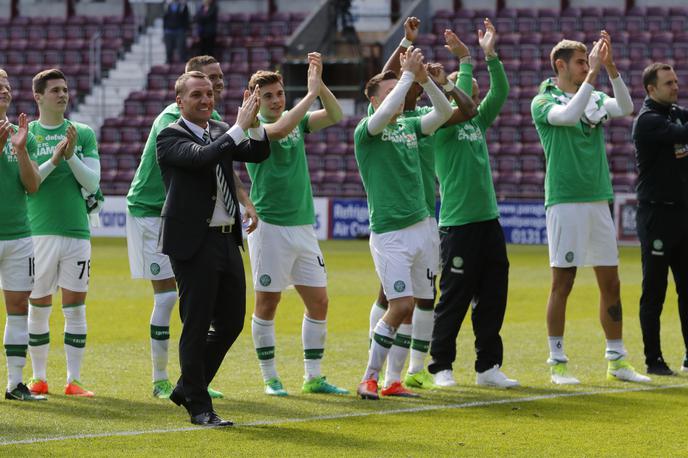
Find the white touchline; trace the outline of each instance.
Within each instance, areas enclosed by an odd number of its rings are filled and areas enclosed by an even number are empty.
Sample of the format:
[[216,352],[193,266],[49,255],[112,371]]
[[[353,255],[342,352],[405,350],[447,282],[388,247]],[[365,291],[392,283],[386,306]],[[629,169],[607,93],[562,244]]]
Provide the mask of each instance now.
[[[671,389],[688,387],[688,383],[682,384],[638,387],[577,392],[555,393],[517,398],[510,398],[449,404],[417,406],[397,409],[335,414],[306,417],[255,421],[242,423],[235,423],[234,428],[283,424],[361,417],[377,415],[388,415],[439,410],[457,409],[495,405],[524,403],[550,399],[585,396],[592,396],[604,394],[613,394]],[[84,439],[133,436],[207,430],[207,427],[189,427],[181,428],[133,431],[122,431],[49,437],[7,441],[0,440],[0,446],[31,444],[79,439]]]

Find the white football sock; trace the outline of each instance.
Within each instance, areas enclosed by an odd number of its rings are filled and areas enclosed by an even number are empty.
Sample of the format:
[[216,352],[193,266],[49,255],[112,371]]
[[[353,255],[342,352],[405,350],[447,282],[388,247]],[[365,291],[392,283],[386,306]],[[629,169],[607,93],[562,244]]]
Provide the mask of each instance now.
[[428,353],[434,325],[434,311],[431,309],[421,309],[415,306],[412,321],[412,336],[409,367],[407,373],[414,374],[423,370],[425,366],[425,358]]
[[369,358],[366,370],[364,374],[363,381],[371,379],[377,380],[379,376],[379,372],[393,343],[397,331],[382,320],[379,320],[374,329],[374,333],[369,354]]
[[252,335],[255,349],[257,354],[262,375],[265,382],[270,379],[278,377],[276,369],[275,354],[275,333],[274,320],[264,320],[252,315]]
[[171,315],[177,299],[177,292],[174,290],[154,294],[154,305],[150,320],[150,336],[151,354],[153,373],[153,381],[165,380],[170,379],[167,372],[169,340],[170,336],[169,330]]
[[29,346],[29,350],[34,378],[47,381],[47,362],[49,350],[49,320],[52,309],[52,305],[36,305],[30,304],[28,318]]
[[320,376],[321,374],[321,362],[323,357],[327,331],[327,324],[326,320],[315,320],[304,315],[302,326],[302,339],[304,351],[304,366],[305,372],[304,379],[307,381]]
[[26,355],[28,344],[28,315],[12,315],[8,314],[7,317],[4,332],[4,344],[7,362],[8,378],[7,390],[10,391],[17,387],[18,384],[22,382],[22,372],[26,362]]
[[86,309],[85,304],[77,304],[75,305],[63,305],[63,312],[65,320],[64,333],[64,347],[66,355],[67,365],[67,383],[69,384],[74,380],[81,381],[80,371],[85,348],[87,331],[86,316]]

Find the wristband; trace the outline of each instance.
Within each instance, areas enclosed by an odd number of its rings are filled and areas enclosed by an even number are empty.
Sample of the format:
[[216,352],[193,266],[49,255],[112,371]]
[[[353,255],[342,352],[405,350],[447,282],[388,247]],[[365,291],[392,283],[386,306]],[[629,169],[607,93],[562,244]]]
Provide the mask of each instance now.
[[448,80],[448,81],[446,84],[442,85],[443,90],[446,92],[451,92],[455,86],[454,85],[451,81]]
[[400,43],[400,47],[408,48],[414,43],[410,40],[409,40],[405,37],[404,36]]
[[461,57],[459,61],[461,65],[462,64],[472,64],[472,60],[470,55],[466,55],[468,56]]

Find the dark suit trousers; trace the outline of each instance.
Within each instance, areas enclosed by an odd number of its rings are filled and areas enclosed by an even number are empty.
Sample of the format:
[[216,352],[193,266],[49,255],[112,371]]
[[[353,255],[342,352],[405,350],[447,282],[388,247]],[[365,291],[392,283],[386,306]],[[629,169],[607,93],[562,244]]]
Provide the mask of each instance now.
[[239,249],[232,234],[222,234],[211,230],[207,234],[198,252],[189,260],[170,259],[179,290],[180,304],[179,310],[183,326],[179,344],[179,351],[181,374],[174,391],[184,399],[185,406],[191,415],[195,415],[212,410],[212,403],[207,391],[208,384],[212,381],[227,352],[242,330],[245,316],[245,281],[243,264]]
[[500,333],[505,313],[507,298],[509,265],[503,231],[497,219],[494,220],[440,228],[442,271],[440,281],[440,297],[434,312],[434,325],[430,353],[432,359],[428,367],[429,372],[434,373],[451,368],[456,356],[456,341],[458,333],[472,300],[476,302],[471,315],[475,340],[476,361],[475,370],[480,373],[490,369],[496,364],[502,365],[503,349]]

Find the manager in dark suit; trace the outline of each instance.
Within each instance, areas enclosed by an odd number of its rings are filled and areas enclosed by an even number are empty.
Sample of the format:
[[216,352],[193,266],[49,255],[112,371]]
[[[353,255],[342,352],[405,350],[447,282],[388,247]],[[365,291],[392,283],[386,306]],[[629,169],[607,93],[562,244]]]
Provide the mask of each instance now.
[[[181,112],[181,118],[160,132],[157,139],[157,157],[167,194],[163,209],[160,239],[161,251],[169,256],[180,292],[180,314],[183,325],[179,346],[181,375],[170,399],[178,405],[183,405],[190,414],[192,423],[205,426],[231,426],[232,422],[221,419],[214,411],[206,388],[215,375],[226,353],[242,330],[245,316],[245,281],[243,265],[238,247],[242,245],[239,210],[232,175],[232,161],[261,162],[270,155],[269,142],[262,127],[250,129],[256,118],[259,106],[258,93],[245,96],[234,127],[210,119],[214,106],[213,88],[209,79],[202,72],[188,72],[179,77],[175,84],[176,100]],[[249,139],[243,133],[249,129]]]

